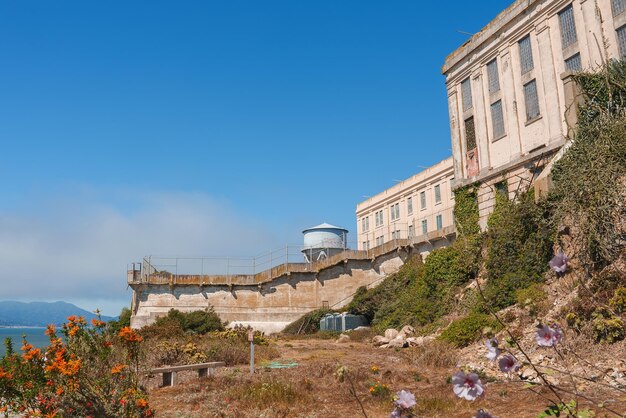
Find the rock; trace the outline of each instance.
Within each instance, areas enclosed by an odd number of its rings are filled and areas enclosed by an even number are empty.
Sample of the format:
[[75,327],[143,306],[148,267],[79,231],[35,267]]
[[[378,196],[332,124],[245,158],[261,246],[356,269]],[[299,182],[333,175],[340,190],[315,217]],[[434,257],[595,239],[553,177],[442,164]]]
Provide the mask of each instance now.
[[338,339],[337,342],[338,343],[345,343],[350,341],[350,339],[349,335],[345,334],[341,334]]
[[374,346],[380,346],[384,344],[388,344],[390,340],[382,336],[378,336],[373,337],[372,342]]
[[406,340],[402,338],[398,337],[397,337],[388,342],[388,347],[391,348],[401,348],[408,347],[408,344]]
[[381,345],[377,348],[388,348],[389,344],[382,344],[384,345]]
[[399,335],[402,335],[405,339],[414,335],[415,334],[415,330],[412,326],[408,325],[407,325],[403,327],[399,333]]
[[397,330],[393,329],[387,329],[386,331],[385,329],[384,337],[388,339],[388,340],[392,340],[397,337],[399,333]]
[[360,326],[356,328],[350,331],[363,331],[371,329],[371,327],[367,326]]

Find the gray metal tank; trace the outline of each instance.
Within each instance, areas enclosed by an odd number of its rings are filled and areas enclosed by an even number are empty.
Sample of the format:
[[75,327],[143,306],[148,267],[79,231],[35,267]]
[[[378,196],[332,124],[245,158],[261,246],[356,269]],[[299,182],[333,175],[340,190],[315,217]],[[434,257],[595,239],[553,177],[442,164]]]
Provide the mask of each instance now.
[[304,245],[302,251],[306,262],[309,263],[322,260],[347,249],[347,235],[349,231],[343,228],[337,227],[327,223],[321,223],[323,224],[303,230],[304,238]]

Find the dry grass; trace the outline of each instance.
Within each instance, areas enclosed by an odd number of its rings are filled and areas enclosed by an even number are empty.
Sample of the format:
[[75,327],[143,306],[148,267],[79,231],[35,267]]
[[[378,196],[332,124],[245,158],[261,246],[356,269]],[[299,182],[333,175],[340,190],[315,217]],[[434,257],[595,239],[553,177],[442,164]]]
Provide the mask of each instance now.
[[182,378],[182,384],[174,388],[159,388],[152,386],[149,399],[160,417],[361,417],[359,405],[351,394],[347,381],[338,379],[336,373],[340,366],[347,366],[358,396],[370,418],[388,417],[393,407],[391,399],[370,396],[369,386],[377,381],[386,384],[392,393],[404,389],[415,393],[417,402],[416,413],[422,417],[470,417],[481,407],[499,417],[536,417],[545,407],[545,400],[523,388],[522,384],[501,380],[487,384],[487,397],[475,402],[464,401],[455,397],[447,380],[457,369],[459,351],[437,341],[425,347],[401,350],[380,349],[364,343],[338,344],[333,341],[309,339],[305,340],[291,339],[287,341],[278,341],[276,347],[283,361],[295,361],[299,366],[288,369],[257,369],[256,375],[250,376],[246,367],[231,367],[220,369],[214,378],[201,380],[192,375]]

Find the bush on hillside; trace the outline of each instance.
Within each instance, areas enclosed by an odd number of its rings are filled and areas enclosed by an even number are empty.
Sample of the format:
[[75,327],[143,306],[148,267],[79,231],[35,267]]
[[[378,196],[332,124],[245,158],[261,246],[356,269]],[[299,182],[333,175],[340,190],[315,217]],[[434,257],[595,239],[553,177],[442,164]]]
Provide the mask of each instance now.
[[218,315],[211,308],[204,311],[182,312],[175,309],[171,309],[166,316],[157,319],[154,324],[144,327],[141,331],[143,336],[156,336],[160,335],[165,336],[173,334],[189,333],[202,335],[214,331],[220,331],[224,330],[224,325]]
[[500,324],[490,315],[473,312],[467,316],[451,323],[443,332],[439,338],[444,341],[458,348],[464,347],[474,342],[484,334],[495,333],[501,329]]
[[304,315],[300,318],[286,326],[282,333],[291,335],[308,334],[314,334],[320,330],[320,320],[327,314],[336,312],[332,310],[323,308],[321,309],[315,310]]
[[613,61],[601,71],[593,73],[581,73],[576,76],[576,81],[584,97],[584,104],[579,110],[579,120],[574,141],[562,158],[555,164],[552,173],[554,183],[553,198],[555,202],[557,220],[573,226],[577,255],[585,271],[589,274],[615,261],[624,252],[626,208],[626,190],[624,186],[626,179],[626,115],[624,111],[626,100],[626,58],[619,61]]
[[550,216],[549,205],[545,202],[535,204],[533,189],[519,196],[516,202],[509,201],[507,195],[497,195],[496,206],[488,222],[488,229],[485,242],[487,253],[485,264],[487,275],[487,281],[484,290],[487,306],[477,306],[484,311],[487,307],[501,309],[516,303],[516,292],[533,284],[543,281],[543,273],[547,270],[549,261],[553,255],[552,240],[553,233],[549,222]]

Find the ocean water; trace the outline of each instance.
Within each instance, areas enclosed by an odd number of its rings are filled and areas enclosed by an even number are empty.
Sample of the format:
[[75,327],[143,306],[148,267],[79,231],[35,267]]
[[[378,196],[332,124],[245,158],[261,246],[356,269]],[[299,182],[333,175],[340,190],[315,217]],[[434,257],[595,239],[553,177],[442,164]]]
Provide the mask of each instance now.
[[44,347],[48,345],[49,339],[44,333],[47,328],[0,328],[0,357],[5,354],[6,350],[4,342],[7,337],[11,338],[13,342],[13,347],[18,353],[22,344],[24,334],[29,343],[36,347]]

